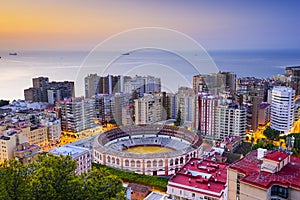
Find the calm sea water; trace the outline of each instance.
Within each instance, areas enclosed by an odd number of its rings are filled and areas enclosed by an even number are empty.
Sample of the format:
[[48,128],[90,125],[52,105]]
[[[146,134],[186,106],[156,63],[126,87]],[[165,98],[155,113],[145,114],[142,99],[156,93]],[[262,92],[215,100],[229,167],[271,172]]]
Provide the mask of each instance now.
[[[18,52],[18,55],[14,56],[9,55],[9,52],[0,52],[1,57],[0,62],[1,75],[0,84],[0,99],[23,99],[23,90],[32,85],[31,77],[46,76],[55,81],[70,80],[75,81],[76,85],[76,96],[83,96],[83,77],[90,73],[107,74],[115,74],[132,75],[139,74],[144,75],[148,74],[161,77],[164,90],[174,92],[178,86],[185,85],[190,86],[192,75],[199,73],[204,72],[204,68],[211,68],[211,62],[205,58],[201,57],[198,52],[190,52],[192,59],[198,59],[201,66],[196,69],[191,64],[188,59],[166,52],[154,50],[145,50],[141,51],[132,52],[128,55],[121,55],[113,60],[109,60],[113,52],[102,52],[88,56],[90,52],[59,52],[51,51],[34,52],[30,51]],[[240,77],[245,76],[268,77],[275,75],[284,73],[284,67],[294,65],[300,65],[300,50],[267,50],[227,51],[210,51],[208,52],[217,68],[212,70],[229,71],[234,72]],[[106,69],[108,61],[112,61]]]

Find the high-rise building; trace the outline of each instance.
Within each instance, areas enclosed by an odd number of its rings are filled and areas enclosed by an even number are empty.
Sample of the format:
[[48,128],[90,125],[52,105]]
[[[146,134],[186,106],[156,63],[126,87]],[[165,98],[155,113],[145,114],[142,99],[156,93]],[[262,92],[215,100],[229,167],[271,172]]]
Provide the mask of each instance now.
[[193,89],[192,88],[184,87],[180,87],[179,89],[178,87],[178,91],[176,94],[177,110],[176,117],[180,109],[181,117],[181,124],[188,123],[192,124],[194,118],[195,110],[195,94]]
[[214,95],[210,95],[206,93],[199,93],[196,97],[196,103],[195,108],[196,108],[194,124],[194,128],[195,128],[200,131],[201,134],[207,136],[214,136],[215,132],[215,123],[216,109],[220,102],[220,98],[218,96]]
[[129,96],[122,94],[114,94],[111,100],[111,106],[113,119],[116,121],[117,125],[121,126],[122,124],[122,109],[125,104],[129,101]]
[[128,77],[124,83],[124,92],[127,93],[131,93],[134,91],[137,93],[138,97],[142,97],[145,93],[157,93],[161,92],[161,82],[160,78],[158,78],[151,76],[137,76],[137,75],[129,80]]
[[124,105],[122,108],[122,125],[125,126],[133,125],[134,124],[133,115],[134,117],[133,109],[133,105]]
[[63,82],[56,82],[54,81],[49,83],[49,81],[48,77],[39,77],[37,78],[33,78],[33,87],[24,90],[24,96],[26,101],[39,102],[48,102],[53,104],[59,100],[63,100],[64,98],[68,98],[75,97],[75,95],[74,82],[65,81]]
[[218,105],[216,109],[215,124],[215,139],[219,140],[223,140],[225,138],[229,136],[238,136],[242,138],[244,138],[246,134],[246,109],[233,105]]
[[112,106],[111,100],[112,102],[112,96],[107,94],[98,94],[93,97],[93,98],[95,102],[95,110],[96,118],[101,122],[99,123],[104,124],[113,119]]
[[24,91],[24,97],[26,101],[34,102],[38,102],[40,101],[39,96],[39,89],[37,88],[31,88],[33,87],[26,89]]
[[163,109],[162,100],[162,96],[159,94],[153,94],[149,95],[146,95],[143,97],[135,100],[135,123],[136,125],[143,124],[149,124],[164,120],[162,117]]
[[193,76],[193,88],[196,94],[197,93],[209,93],[213,95],[219,95],[219,93],[223,93],[226,90],[232,92],[236,91],[236,74],[235,74],[231,72],[217,72],[219,73],[207,74],[201,74]]
[[218,72],[221,74],[225,76],[225,89],[228,91],[234,92],[236,89],[236,74],[232,72]]
[[292,128],[294,119],[294,104],[295,92],[296,91],[291,88],[282,86],[277,86],[272,89],[271,110],[271,124],[270,126],[272,129],[280,131],[282,133],[286,133]]
[[42,102],[47,102],[48,100],[48,95],[47,90],[49,87],[49,81],[48,77],[37,77],[39,78],[34,78],[32,79],[33,83],[33,88],[35,88],[39,89],[38,95],[39,97],[39,101]]
[[49,89],[47,90],[48,96],[48,103],[53,104],[54,104],[58,101],[61,100],[61,90],[57,89]]
[[254,132],[258,129],[259,122],[258,121],[259,117],[259,113],[260,105],[262,102],[262,98],[258,96],[249,96],[249,100],[250,99],[247,105],[248,105],[247,110],[247,130]]
[[109,94],[122,93],[124,90],[124,77],[119,75],[120,76],[108,75],[106,76],[100,77],[99,82],[99,93],[104,94]]
[[74,98],[75,96],[75,91],[74,82],[72,81],[67,81],[59,82],[53,81],[49,83],[49,89],[60,90],[60,100],[63,100],[67,98]]
[[286,67],[285,74],[291,78],[291,89],[292,87],[295,91],[296,95],[300,95],[300,66],[293,66],[289,67]]
[[95,104],[94,99],[73,98],[60,102],[61,114],[62,120],[61,122],[63,131],[72,132],[74,133],[82,131],[94,127],[95,111],[94,106]]
[[95,95],[99,93],[100,93],[99,90],[99,86],[100,76],[99,76],[96,74],[90,74],[84,79],[85,85],[85,96],[86,98],[90,98]]
[[259,109],[258,118],[258,124],[263,126],[267,124],[270,120],[271,106],[271,105],[265,102],[262,102],[260,105]]
[[177,116],[176,110],[177,112],[177,106],[176,95],[171,93],[167,93],[166,96],[166,104],[165,108],[166,112],[166,119],[176,119],[176,114]]

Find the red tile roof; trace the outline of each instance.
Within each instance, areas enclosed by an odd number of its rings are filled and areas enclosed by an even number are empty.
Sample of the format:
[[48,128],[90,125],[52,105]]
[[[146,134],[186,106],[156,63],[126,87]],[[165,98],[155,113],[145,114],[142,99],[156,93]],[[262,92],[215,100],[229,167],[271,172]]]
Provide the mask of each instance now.
[[223,194],[224,189],[226,188],[227,174],[227,169],[228,165],[223,163],[219,163],[215,161],[213,156],[210,157],[203,160],[194,158],[190,159],[175,175],[171,177],[168,183],[168,186],[179,188],[193,192],[203,194],[209,196],[216,197],[220,198]]
[[283,160],[289,156],[288,154],[281,152],[277,151],[273,151],[275,152],[272,152],[266,155],[264,158],[275,161],[280,162],[282,160]]
[[[288,186],[300,189],[300,158],[292,156],[290,158],[290,162],[286,165],[278,172],[272,173],[260,171],[260,167],[263,162],[257,159],[257,150],[252,152],[245,157],[232,164],[229,168],[235,170],[244,175],[244,177],[240,179],[240,181],[262,188],[267,189],[271,187],[272,185],[276,184],[284,186]],[[282,160],[290,155],[280,152],[276,151],[277,152],[269,152],[264,158],[277,161],[281,156]]]

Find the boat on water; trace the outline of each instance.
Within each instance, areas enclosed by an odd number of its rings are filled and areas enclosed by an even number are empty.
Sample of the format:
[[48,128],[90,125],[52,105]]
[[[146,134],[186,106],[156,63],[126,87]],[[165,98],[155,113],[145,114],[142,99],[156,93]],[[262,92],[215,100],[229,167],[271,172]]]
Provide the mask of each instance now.
[[18,54],[15,52],[13,53],[9,53],[10,56],[16,56]]
[[130,53],[128,52],[126,53],[122,53],[122,55],[130,55]]

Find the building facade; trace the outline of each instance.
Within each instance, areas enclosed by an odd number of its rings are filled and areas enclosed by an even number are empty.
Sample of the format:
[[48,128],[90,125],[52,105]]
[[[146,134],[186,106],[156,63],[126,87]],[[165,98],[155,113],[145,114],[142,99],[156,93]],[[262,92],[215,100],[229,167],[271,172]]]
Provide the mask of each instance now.
[[271,111],[271,124],[270,126],[272,129],[280,131],[282,134],[287,133],[292,128],[294,119],[294,104],[295,92],[296,91],[291,88],[286,87],[282,86],[277,86],[272,89]]
[[268,151],[264,149],[259,149],[248,154],[243,158],[229,166],[228,171],[228,200],[234,200],[238,199],[243,200],[288,200],[298,200],[300,195],[300,181],[299,177],[300,171],[300,159],[282,152],[276,151]]
[[32,79],[33,85],[33,87],[24,90],[24,96],[26,101],[39,102],[47,102],[53,104],[58,101],[67,98],[75,97],[75,95],[74,82],[65,81],[63,82],[49,82],[49,78],[47,77],[37,77],[39,78],[34,78]]
[[49,152],[57,156],[62,155],[67,156],[67,155],[72,157],[75,161],[76,159],[77,167],[75,173],[78,175],[82,174],[80,173],[89,172],[91,169],[91,161],[92,159],[89,150],[81,147],[69,145],[66,145],[61,147],[55,148]]
[[93,99],[73,98],[61,102],[60,101],[59,106],[61,109],[61,117],[62,131],[71,132],[75,133],[78,132],[94,127],[95,113],[95,109],[94,107],[95,103]]
[[32,162],[36,160],[37,160],[38,156],[43,152],[40,148],[39,146],[35,145],[31,145],[27,142],[23,143],[18,145],[17,146],[14,152],[14,156],[16,160],[20,162],[24,165],[27,165]]
[[216,130],[215,129],[215,123],[216,111],[217,107],[220,102],[220,98],[218,96],[214,95],[210,95],[207,93],[199,93],[196,97],[196,110],[195,114],[194,127],[198,130],[199,130],[202,135],[209,136],[214,136]]
[[215,139],[219,140],[223,140],[225,138],[229,136],[238,136],[242,138],[244,138],[246,134],[246,111],[244,108],[232,105],[218,105],[216,111],[216,115],[215,128],[216,126],[215,133]]
[[100,93],[99,86],[100,76],[99,76],[96,74],[90,74],[84,78],[85,90],[85,96],[86,98],[90,98],[95,95],[99,93]]
[[174,175],[169,179],[167,187],[167,192],[171,197],[171,199],[180,200],[197,199],[220,200],[227,200],[227,169],[228,165],[223,163],[216,162],[215,156],[212,156],[199,159],[192,158]]
[[162,97],[158,94],[154,94],[150,95],[147,95],[141,98],[135,100],[135,123],[136,125],[143,124],[151,124],[163,120],[162,117],[164,110],[163,112]]
[[21,143],[27,142],[27,137],[26,137],[21,133],[19,133],[13,130],[4,130],[6,131],[1,131],[0,138],[0,162],[2,162],[5,160],[9,160],[14,159],[14,152],[17,146]]

